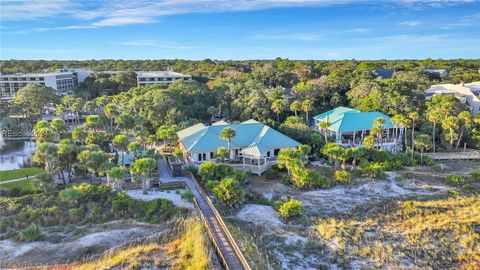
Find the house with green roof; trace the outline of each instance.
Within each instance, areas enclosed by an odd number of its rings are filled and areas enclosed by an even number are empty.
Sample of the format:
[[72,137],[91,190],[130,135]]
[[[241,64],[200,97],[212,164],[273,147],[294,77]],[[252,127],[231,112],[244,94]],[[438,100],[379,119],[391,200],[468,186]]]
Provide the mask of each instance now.
[[298,147],[300,143],[270,127],[252,119],[241,123],[235,124],[230,124],[223,121],[216,122],[209,126],[200,123],[179,131],[177,133],[184,156],[187,161],[197,164],[206,161],[216,161],[214,153],[220,147],[228,148],[227,141],[220,138],[220,132],[227,127],[234,129],[236,133],[231,142],[232,153],[229,153],[231,157],[228,162],[233,166],[239,169],[257,174],[261,174],[269,167],[276,164],[276,156],[281,149]]
[[[394,127],[389,116],[377,111],[371,112],[364,112],[346,107],[338,107],[313,117],[315,123],[315,127],[322,133],[324,132],[320,127],[320,123],[325,121],[329,123],[327,134],[331,136],[335,136],[335,142],[343,145],[344,146],[363,146],[363,141],[364,137],[370,134],[370,131],[374,125],[375,119],[382,118],[386,121],[383,127],[383,133],[381,136],[381,140],[376,146],[382,147],[390,151],[392,151],[396,142],[394,139]],[[400,128],[400,136],[403,136],[403,130]]]

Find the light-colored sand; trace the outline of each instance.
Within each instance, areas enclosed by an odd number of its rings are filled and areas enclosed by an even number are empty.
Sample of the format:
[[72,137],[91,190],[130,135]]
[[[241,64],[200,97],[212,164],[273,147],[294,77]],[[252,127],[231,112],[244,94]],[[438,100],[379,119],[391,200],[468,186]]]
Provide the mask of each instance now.
[[19,242],[9,239],[0,241],[0,268],[29,266],[51,264],[65,263],[82,258],[87,255],[97,254],[113,247],[138,238],[143,238],[162,231],[162,226],[148,224],[131,221],[114,221],[97,225],[90,228],[85,228],[86,232],[83,236],[77,237],[70,235],[70,237],[65,237],[66,240],[59,243],[54,243],[47,241],[23,242]]
[[430,185],[424,182],[407,180],[401,186],[394,180],[397,175],[389,171],[388,176],[388,180],[369,180],[362,184],[351,187],[340,186],[328,189],[317,190],[301,193],[297,197],[309,211],[325,214],[329,214],[343,212],[348,212],[356,207],[370,202],[381,201],[388,199],[402,198],[410,196],[430,196],[445,192],[447,188],[446,186]]
[[248,222],[253,223],[256,225],[262,225],[268,228],[278,228],[284,225],[281,220],[276,210],[271,207],[267,205],[247,204],[240,211],[237,215],[238,219]]

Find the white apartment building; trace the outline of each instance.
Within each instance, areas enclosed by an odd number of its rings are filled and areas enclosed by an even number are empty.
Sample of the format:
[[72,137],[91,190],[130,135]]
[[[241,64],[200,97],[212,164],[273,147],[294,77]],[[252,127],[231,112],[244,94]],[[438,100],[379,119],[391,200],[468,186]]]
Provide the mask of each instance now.
[[425,92],[427,99],[431,98],[433,95],[438,94],[442,95],[451,94],[453,95],[469,107],[473,115],[480,113],[480,81],[466,84],[445,84],[433,85],[427,90]]
[[169,71],[137,71],[137,82],[138,86],[141,86],[153,84],[167,85],[171,83],[176,80],[182,79],[187,80],[192,80],[192,76],[190,75],[186,75],[175,72]]
[[20,74],[22,73],[12,74],[0,75],[0,96],[2,100],[8,100],[14,98],[15,94],[22,88],[31,83],[35,83],[47,86],[52,88],[57,91],[58,94],[64,94],[69,91],[71,91],[76,84],[76,80],[74,77],[74,73],[70,71],[58,70],[59,71],[44,73],[38,73]]

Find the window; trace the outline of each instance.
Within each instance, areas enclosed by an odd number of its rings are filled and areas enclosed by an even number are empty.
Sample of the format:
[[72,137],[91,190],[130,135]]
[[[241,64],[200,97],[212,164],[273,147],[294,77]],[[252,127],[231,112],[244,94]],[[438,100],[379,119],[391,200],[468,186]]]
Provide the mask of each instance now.
[[198,156],[198,161],[205,161],[206,159],[206,153],[199,153]]
[[271,157],[270,151],[267,151],[267,158]]
[[210,159],[214,159],[214,152],[210,152]]
[[281,149],[274,149],[274,155],[277,156],[280,150]]

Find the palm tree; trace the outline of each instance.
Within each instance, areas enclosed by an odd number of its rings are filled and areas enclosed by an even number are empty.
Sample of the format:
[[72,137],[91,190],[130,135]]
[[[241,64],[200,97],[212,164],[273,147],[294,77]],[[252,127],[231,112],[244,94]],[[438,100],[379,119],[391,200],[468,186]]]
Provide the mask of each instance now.
[[453,116],[448,116],[450,117],[445,118],[442,123],[442,128],[443,128],[449,131],[450,141],[450,147],[451,149],[453,148],[454,134],[456,128],[457,130],[458,126],[458,120],[457,118]]
[[110,127],[112,131],[113,129],[113,119],[118,116],[119,112],[118,113],[118,109],[116,105],[112,103],[110,103],[106,105],[104,111],[105,115],[110,119]]
[[231,146],[232,139],[236,136],[236,132],[235,129],[229,127],[225,127],[220,133],[220,138],[227,141],[228,148],[229,154],[229,159],[233,159],[232,147]]
[[93,111],[95,106],[95,102],[93,101],[86,101],[83,107],[84,112],[88,114],[91,114]]
[[375,137],[373,135],[369,135],[369,136],[364,137],[363,144],[367,149],[372,149],[374,147],[375,143]]
[[124,165],[124,158],[125,152],[128,148],[129,142],[129,138],[125,135],[122,134],[115,136],[112,142],[113,146],[118,150],[121,151],[121,164]]
[[280,150],[277,156],[278,167],[281,168],[286,168],[287,170],[288,175],[291,175],[294,168],[301,165],[301,161],[299,160],[297,151],[291,148],[286,148],[281,150]]
[[394,152],[397,152],[397,142],[399,134],[399,130],[401,126],[401,124],[404,120],[402,119],[405,118],[401,115],[397,114],[398,115],[394,115],[391,119],[392,124],[394,125]]
[[302,104],[302,109],[306,114],[306,121],[308,126],[310,126],[309,119],[309,113],[312,109],[312,101],[307,99],[308,100],[304,100]]
[[227,148],[223,147],[218,147],[215,153],[215,157],[220,159],[222,163],[223,163],[228,156],[228,152],[229,153]]
[[76,142],[81,142],[83,145],[86,138],[86,134],[85,127],[83,126],[78,126],[74,128],[72,132],[72,139]]
[[322,154],[323,154],[329,157],[330,160],[334,159],[334,168],[337,169],[338,167],[338,161],[341,157],[344,151],[343,147],[339,144],[335,143],[327,143],[322,149]]
[[359,147],[351,147],[346,149],[346,155],[350,158],[352,159],[352,171],[356,166],[357,161],[361,156],[362,152],[361,152]]
[[325,121],[321,121],[319,127],[320,125],[320,128],[323,132],[326,145],[328,142],[327,131],[330,125],[331,124],[327,121],[329,120],[323,120]]
[[386,121],[384,118],[380,117],[379,117],[374,120],[374,127],[378,129],[377,135],[377,139],[381,147],[383,147],[382,138],[383,140],[382,135],[384,131],[384,127],[386,123]]
[[412,121],[412,151],[411,156],[413,159],[413,153],[415,149],[414,136],[415,125],[415,121],[419,119],[419,114],[416,112],[411,112],[409,115],[409,117]]
[[283,111],[284,107],[284,102],[282,100],[278,99],[274,100],[271,106],[272,111],[277,114],[277,122],[280,123],[279,118],[279,114]]
[[430,146],[431,140],[431,136],[430,136],[426,134],[420,134],[416,136],[415,140],[415,144],[417,147],[421,152],[421,164],[423,164],[423,152],[429,148]]
[[68,130],[68,128],[64,120],[59,118],[56,118],[51,121],[50,126],[55,135],[57,141],[59,141],[61,136]]
[[122,183],[126,175],[127,176],[129,172],[129,170],[128,169],[122,166],[117,166],[112,168],[108,171],[107,176],[108,176],[114,179],[114,180],[117,184]]
[[410,120],[408,118],[404,117],[400,123],[400,127],[404,129],[404,134],[405,138],[404,142],[405,144],[405,153],[407,153],[408,139],[408,133],[407,135],[408,128],[410,124]]
[[143,194],[147,194],[147,182],[145,178],[145,175],[149,177],[148,181],[152,179],[152,174],[155,170],[157,165],[155,159],[151,158],[141,158],[135,161],[135,162],[130,169],[131,173],[137,176],[143,176],[142,179],[142,186]]
[[437,109],[438,110],[429,111],[427,114],[427,120],[433,124],[432,133],[432,140],[433,156],[435,156],[436,146],[436,136],[435,138],[436,127],[437,123],[441,121],[442,115],[441,111]]
[[461,131],[456,145],[456,149],[458,149],[460,143],[465,130],[467,127],[467,129],[471,127],[473,123],[473,121],[471,113],[468,111],[463,111],[459,113],[457,117],[461,124]]
[[297,111],[299,110],[300,106],[300,102],[297,100],[293,101],[290,105],[290,109],[293,113],[294,111],[295,116],[297,116]]
[[89,129],[93,130],[94,131],[98,131],[102,125],[102,123],[100,117],[97,115],[90,115],[86,117],[86,121],[85,126]]

